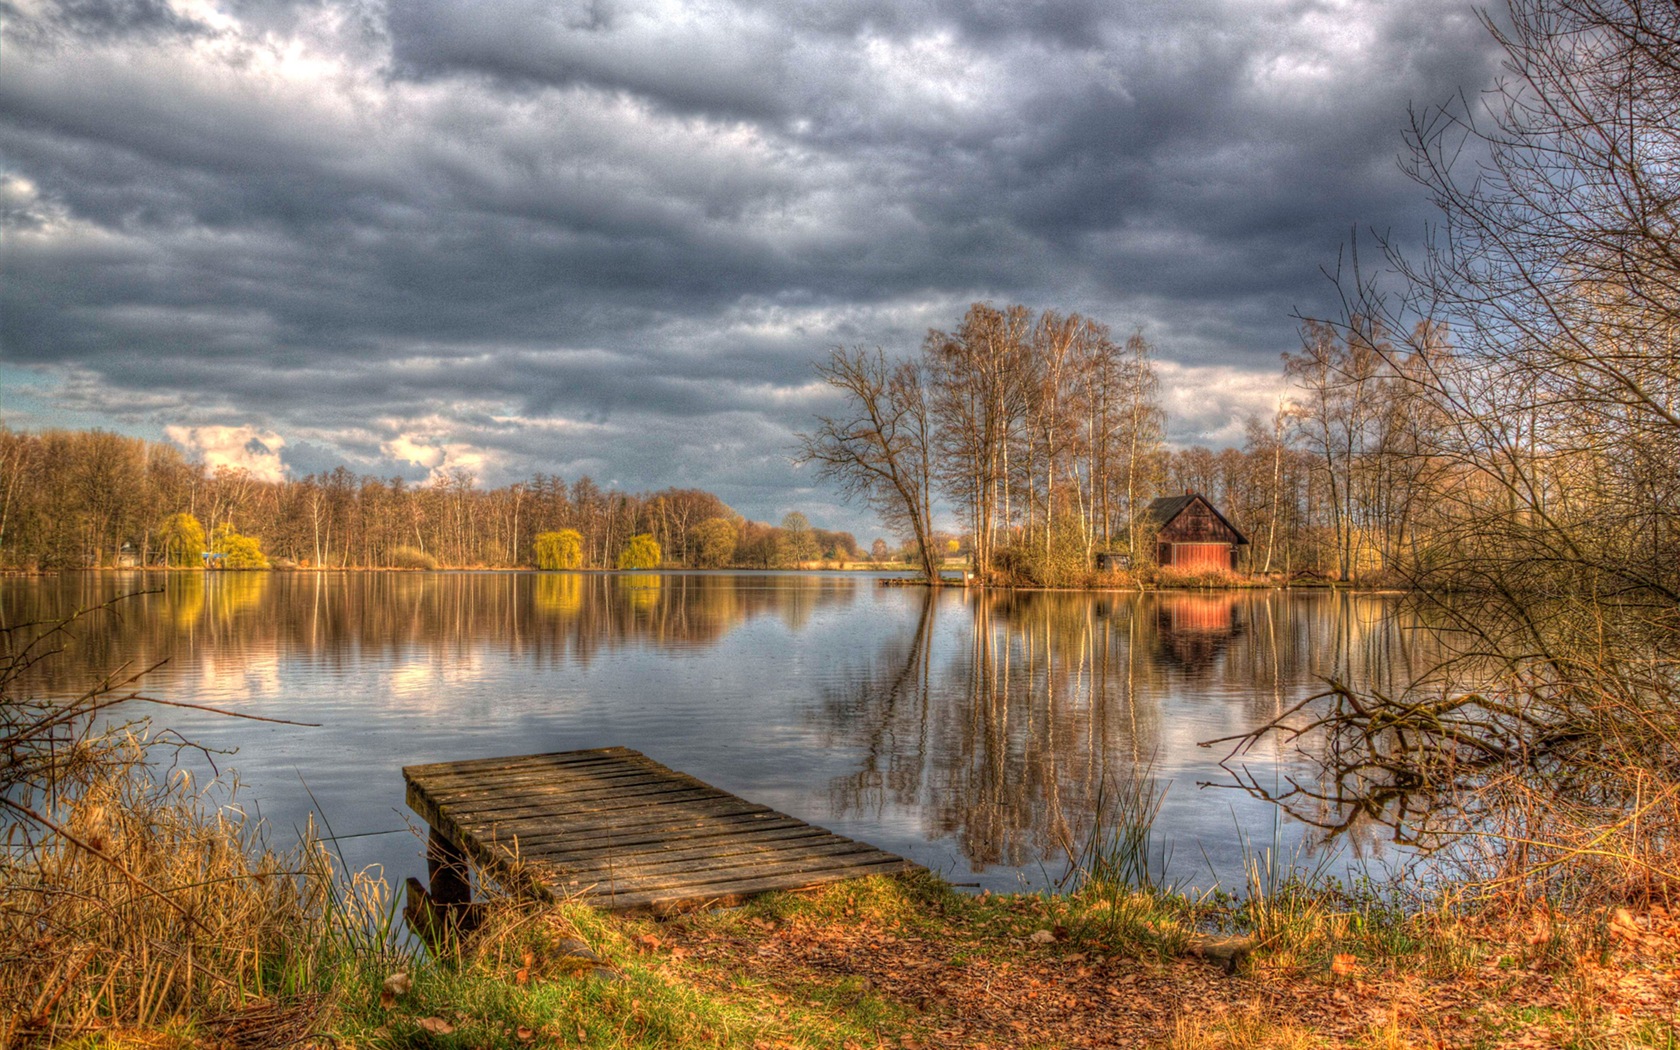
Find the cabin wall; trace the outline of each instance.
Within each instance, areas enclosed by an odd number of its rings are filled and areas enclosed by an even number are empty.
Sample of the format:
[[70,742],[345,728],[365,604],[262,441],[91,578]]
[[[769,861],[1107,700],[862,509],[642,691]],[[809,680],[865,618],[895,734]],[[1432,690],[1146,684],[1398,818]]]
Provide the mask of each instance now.
[[1177,568],[1231,570],[1235,568],[1235,554],[1233,546],[1228,543],[1176,543],[1171,545],[1168,564]]
[[1211,543],[1234,544],[1240,537],[1205,504],[1199,501],[1187,507],[1160,530],[1158,537],[1160,543],[1189,543],[1196,544]]
[[1157,539],[1157,561],[1159,565],[1191,570],[1210,569],[1235,571],[1237,564],[1236,543],[1242,538],[1207,505],[1199,499],[1186,507],[1160,530]]

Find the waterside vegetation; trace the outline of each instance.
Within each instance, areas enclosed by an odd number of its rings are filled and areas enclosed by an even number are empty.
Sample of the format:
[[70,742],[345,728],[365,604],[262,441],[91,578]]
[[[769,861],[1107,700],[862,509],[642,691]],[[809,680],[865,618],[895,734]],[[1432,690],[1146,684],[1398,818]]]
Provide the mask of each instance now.
[[[584,906],[496,900],[473,937],[425,948],[403,934],[387,883],[376,877],[346,875],[313,832],[297,848],[277,853],[214,785],[189,785],[166,773],[169,741],[136,723],[94,734],[83,717],[70,737],[39,731],[47,723],[66,729],[65,710],[8,702],[7,745],[34,743],[39,762],[8,776],[8,804],[30,806],[0,866],[0,1046],[229,1047],[762,1047],[1069,1046],[1262,1047],[1496,1045],[1668,1046],[1675,1037],[1680,986],[1680,915],[1655,902],[1562,913],[1536,902],[1463,909],[1449,897],[1410,897],[1402,887],[1293,880],[1259,853],[1238,892],[1192,892],[1161,884],[1150,856],[1154,789],[1147,780],[1117,791],[1113,830],[1096,833],[1066,894],[963,894],[936,878],[858,880],[811,894],[766,896],[744,908],[663,919],[609,917]],[[80,703],[83,715],[127,694],[96,690]]]

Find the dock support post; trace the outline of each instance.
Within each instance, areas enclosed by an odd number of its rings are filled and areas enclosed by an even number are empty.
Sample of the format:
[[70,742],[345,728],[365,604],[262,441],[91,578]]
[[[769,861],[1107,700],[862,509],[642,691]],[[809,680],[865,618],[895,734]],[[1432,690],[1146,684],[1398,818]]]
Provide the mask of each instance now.
[[473,903],[468,859],[461,847],[446,834],[433,825],[430,829],[426,852],[429,889],[412,876],[406,880],[407,897],[404,915],[410,926],[433,953],[445,953],[457,950],[463,938],[471,934],[483,918],[483,905]]
[[427,864],[430,896],[434,904],[452,909],[469,904],[472,896],[468,862],[465,854],[455,842],[433,825],[430,830],[427,848]]

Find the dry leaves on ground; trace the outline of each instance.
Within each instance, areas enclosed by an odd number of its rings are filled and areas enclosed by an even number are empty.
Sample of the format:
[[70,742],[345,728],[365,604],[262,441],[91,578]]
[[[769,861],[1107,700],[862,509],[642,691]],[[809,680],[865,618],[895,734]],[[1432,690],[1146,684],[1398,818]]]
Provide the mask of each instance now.
[[913,1039],[937,1046],[1002,1047],[1026,1043],[1073,1047],[1132,1047],[1186,1044],[1185,1032],[1222,1028],[1254,1017],[1296,1032],[1304,1028],[1331,1046],[1376,1041],[1399,1046],[1558,1046],[1579,1039],[1584,1024],[1606,1034],[1680,1023],[1675,1004],[1680,1001],[1680,943],[1662,915],[1637,920],[1638,939],[1620,938],[1621,950],[1608,967],[1587,959],[1556,966],[1513,966],[1510,956],[1490,950],[1471,969],[1430,977],[1405,964],[1384,964],[1337,952],[1321,968],[1291,972],[1271,968],[1262,953],[1245,973],[1231,978],[1202,960],[1109,956],[1038,938],[1023,938],[1006,953],[985,936],[926,936],[857,919],[670,923],[638,940],[642,950],[663,956],[695,982],[739,994],[738,976],[769,991],[766,1011],[797,997],[813,999],[812,988],[846,988],[877,997],[912,1016]]

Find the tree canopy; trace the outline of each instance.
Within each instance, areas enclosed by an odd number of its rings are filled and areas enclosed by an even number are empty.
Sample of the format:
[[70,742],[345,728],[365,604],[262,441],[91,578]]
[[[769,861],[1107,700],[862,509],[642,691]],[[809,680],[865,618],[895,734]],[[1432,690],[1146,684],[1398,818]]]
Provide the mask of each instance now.
[[195,567],[202,564],[202,556],[206,548],[206,535],[203,526],[195,516],[186,512],[179,512],[168,517],[159,529],[159,544],[164,550],[165,564],[176,567]]
[[575,529],[562,530],[538,533],[534,539],[534,558],[537,568],[545,570],[575,570],[582,566],[582,535]]
[[617,560],[617,568],[621,570],[649,570],[658,568],[661,564],[662,554],[660,546],[651,534],[643,533],[631,536],[619,554]]

